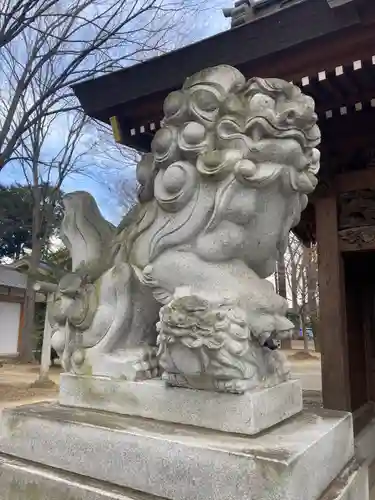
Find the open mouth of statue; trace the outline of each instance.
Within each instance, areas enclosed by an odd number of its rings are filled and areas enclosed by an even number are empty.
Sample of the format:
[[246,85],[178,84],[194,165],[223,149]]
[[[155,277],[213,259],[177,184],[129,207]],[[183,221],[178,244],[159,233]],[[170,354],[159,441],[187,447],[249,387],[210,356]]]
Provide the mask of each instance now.
[[261,116],[255,116],[246,122],[245,127],[245,135],[254,138],[252,139],[258,140],[269,137],[272,138],[290,138],[296,140],[302,147],[311,146],[311,141],[318,140],[319,138],[310,137],[309,131],[310,133],[313,127],[306,132],[295,127],[285,125],[282,123],[276,123]]
[[249,149],[255,147],[256,141],[268,138],[278,138],[283,139],[288,138],[296,140],[303,148],[308,146],[311,147],[320,140],[320,136],[313,136],[314,126],[306,131],[290,126],[274,122],[263,116],[255,116],[248,120],[244,126],[238,123],[229,117],[223,118],[218,125],[217,132],[220,138],[224,140],[228,140],[243,139],[247,144]]

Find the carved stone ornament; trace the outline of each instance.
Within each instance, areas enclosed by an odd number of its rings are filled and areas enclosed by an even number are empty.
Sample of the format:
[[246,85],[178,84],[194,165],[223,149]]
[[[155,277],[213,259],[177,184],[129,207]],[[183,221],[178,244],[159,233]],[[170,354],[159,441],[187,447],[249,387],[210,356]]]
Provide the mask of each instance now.
[[365,226],[339,231],[339,237],[341,241],[340,245],[342,249],[347,251],[354,250],[359,250],[369,248],[369,247],[374,248],[375,246],[375,227]]
[[363,189],[365,190],[353,191],[346,193],[342,193],[339,198],[339,229],[345,229],[356,228],[360,226],[371,226],[375,225],[375,191],[370,189]]
[[287,302],[276,294],[267,277],[273,273],[278,255],[285,252],[289,230],[298,223],[308,195],[316,187],[320,156],[316,147],[321,140],[313,100],[291,84],[277,79],[246,78],[231,66],[220,66],[204,70],[187,79],[182,89],[171,93],[164,102],[164,120],[152,143],[152,151],[139,162],[137,173],[140,186],[139,203],[116,228],[104,220],[91,196],[83,191],[66,195],[62,235],[72,255],[73,271],[60,282],[51,318],[54,328],[53,345],[62,357],[65,370],[80,374],[101,375],[135,380],[162,375],[168,384],[201,389],[241,393],[248,389],[273,385],[288,379],[288,371],[282,353],[272,350],[273,340],[288,337],[295,326],[286,318]]

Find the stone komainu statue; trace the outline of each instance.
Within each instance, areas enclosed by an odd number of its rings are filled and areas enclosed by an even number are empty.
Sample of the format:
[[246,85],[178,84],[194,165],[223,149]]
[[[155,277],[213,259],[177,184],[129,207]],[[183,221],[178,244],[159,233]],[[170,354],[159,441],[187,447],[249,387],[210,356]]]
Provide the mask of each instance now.
[[61,355],[65,370],[80,374],[104,375],[134,380],[161,375],[171,385],[240,393],[254,387],[278,384],[289,376],[282,353],[271,349],[272,339],[287,337],[294,326],[286,319],[287,303],[274,290],[267,278],[273,273],[278,255],[285,252],[289,230],[297,224],[317,181],[320,136],[313,100],[291,84],[278,79],[253,78],[248,81],[233,67],[219,66],[204,70],[187,79],[181,90],[171,93],[164,102],[164,119],[152,142],[152,152],[144,156],[138,165],[139,203],[117,228],[104,220],[91,196],[80,191],[65,196],[65,216],[62,226],[63,238],[72,255],[73,272],[60,281],[51,317],[54,330],[53,346]]

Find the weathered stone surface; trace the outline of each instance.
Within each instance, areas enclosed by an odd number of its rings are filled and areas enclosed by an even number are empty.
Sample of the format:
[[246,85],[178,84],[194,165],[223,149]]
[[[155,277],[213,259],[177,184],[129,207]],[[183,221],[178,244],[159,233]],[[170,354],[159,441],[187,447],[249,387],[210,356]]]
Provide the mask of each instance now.
[[360,467],[356,461],[352,461],[333,482],[323,495],[321,500],[369,500],[369,492],[368,469],[367,465],[361,465]]
[[[0,455],[0,500],[128,500],[161,500],[161,497],[143,494],[130,489],[116,487],[107,483],[85,478],[78,475],[64,472],[30,462]],[[368,491],[367,467],[358,467],[355,463],[351,463],[331,485],[319,500],[368,500],[369,496]]]
[[375,459],[375,419],[374,419],[366,425],[356,437],[355,442],[355,453],[357,458],[360,462],[365,461],[370,465]]
[[1,422],[0,452],[15,456],[118,485],[174,500],[317,500],[353,456],[352,420],[350,415],[327,411],[316,414],[303,413],[257,437],[248,437],[187,426],[163,423],[141,418],[127,417],[95,411],[60,407],[53,404],[38,404],[4,411]]
[[161,500],[151,495],[145,495],[125,488],[121,488],[105,483],[85,478],[75,474],[71,474],[30,462],[0,455],[0,500],[122,500]]
[[82,377],[64,373],[61,377],[59,403],[68,406],[110,411],[115,413],[150,418],[162,421],[191,425],[235,433],[254,435],[302,411],[302,389],[299,381],[289,381],[272,388],[249,391],[242,395],[225,394],[187,389],[183,390],[165,386],[161,380],[152,380],[141,382],[135,382],[98,377]]
[[313,99],[291,83],[275,78],[246,78],[234,67],[221,65],[204,69],[186,79],[182,88],[168,95],[163,106],[164,117],[152,140],[151,151],[138,163],[137,176],[140,186],[139,203],[116,228],[104,219],[92,197],[84,192],[69,193],[64,199],[65,214],[61,234],[71,253],[73,270],[59,281],[50,318],[54,333],[52,343],[61,358],[65,370],[82,375],[93,375],[134,380],[157,377],[161,369],[168,385],[236,394],[283,383],[290,377],[284,355],[274,349],[274,340],[289,337],[295,325],[286,318],[288,302],[279,296],[266,278],[274,272],[276,260],[286,249],[290,229],[297,225],[307,204],[307,195],[315,190],[320,160],[320,133]]

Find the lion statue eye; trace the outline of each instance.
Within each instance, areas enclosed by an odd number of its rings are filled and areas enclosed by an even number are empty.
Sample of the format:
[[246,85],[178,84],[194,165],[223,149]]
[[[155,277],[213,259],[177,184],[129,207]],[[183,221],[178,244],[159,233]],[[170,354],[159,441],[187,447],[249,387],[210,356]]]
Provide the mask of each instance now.
[[213,92],[206,90],[201,89],[196,91],[192,96],[192,99],[199,109],[206,112],[213,112],[218,109],[219,105],[218,99]]
[[172,117],[180,111],[181,111],[184,106],[185,100],[184,95],[182,91],[174,91],[168,95],[164,102],[163,108],[164,114],[166,118]]
[[173,143],[173,134],[171,130],[167,128],[160,128],[156,133],[151,144],[151,148],[152,152],[156,155],[162,155],[166,154],[171,147]]

